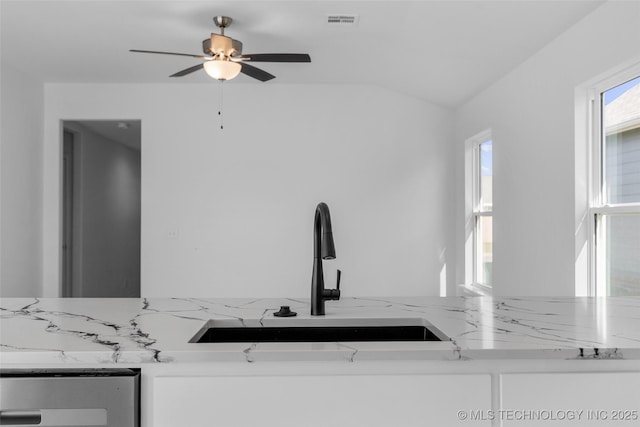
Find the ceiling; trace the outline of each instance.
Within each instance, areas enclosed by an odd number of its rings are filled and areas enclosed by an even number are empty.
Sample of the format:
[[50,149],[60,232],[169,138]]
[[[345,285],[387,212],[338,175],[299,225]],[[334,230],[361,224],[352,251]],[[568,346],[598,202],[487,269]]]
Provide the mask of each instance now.
[[83,120],[81,121],[65,121],[80,128],[86,128],[108,140],[120,143],[133,150],[141,152],[141,120]]
[[[266,84],[290,83],[321,84],[371,84],[381,86],[449,107],[460,105],[519,64],[600,5],[603,1],[562,0],[458,1],[327,1],[323,0],[257,1],[182,1],[0,0],[1,60],[45,82],[118,82],[203,83],[212,81],[203,71],[180,78],[168,78],[171,73],[196,64],[198,60],[184,57],[130,53],[129,49],[155,50],[201,54],[201,41],[217,30],[212,20],[213,15],[229,15],[235,20],[225,34],[244,42],[244,53],[310,53],[312,64],[285,64],[263,63],[259,66],[278,77],[273,81],[261,83],[241,74],[233,83]],[[350,27],[326,25],[327,15],[356,14],[359,18],[358,24]]]

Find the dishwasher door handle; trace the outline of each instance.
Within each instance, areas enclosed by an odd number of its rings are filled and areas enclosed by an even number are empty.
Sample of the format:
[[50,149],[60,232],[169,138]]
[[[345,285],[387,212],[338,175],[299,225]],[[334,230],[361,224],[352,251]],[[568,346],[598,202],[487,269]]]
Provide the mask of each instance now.
[[107,412],[105,408],[87,409],[54,408],[56,409],[24,410],[4,410],[0,411],[0,426],[38,426],[43,427],[102,426],[108,426],[107,421]]
[[2,410],[0,413],[0,425],[5,426],[39,425],[42,420],[42,415],[41,411],[37,410]]

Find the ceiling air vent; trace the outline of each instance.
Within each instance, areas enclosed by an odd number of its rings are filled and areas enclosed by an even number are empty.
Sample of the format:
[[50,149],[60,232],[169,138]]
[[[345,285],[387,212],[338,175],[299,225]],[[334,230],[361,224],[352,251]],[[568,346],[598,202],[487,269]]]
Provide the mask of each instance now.
[[332,26],[354,26],[358,24],[358,19],[359,19],[358,15],[341,15],[335,14],[337,15],[331,15],[327,16],[327,25]]

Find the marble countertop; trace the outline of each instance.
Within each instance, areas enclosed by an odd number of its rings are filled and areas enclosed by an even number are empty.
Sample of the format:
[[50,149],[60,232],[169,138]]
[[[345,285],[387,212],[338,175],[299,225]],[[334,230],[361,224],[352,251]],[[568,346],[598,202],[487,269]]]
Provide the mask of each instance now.
[[0,299],[0,364],[4,366],[59,363],[136,364],[172,362],[326,360],[381,360],[558,359],[640,359],[640,298],[586,298],[395,297],[391,298],[346,298],[326,303],[326,318],[345,319],[374,318],[424,318],[449,337],[450,341],[434,342],[267,343],[193,344],[188,342],[208,320],[214,319],[269,320],[281,305],[287,305],[303,319],[310,318],[308,300],[286,299],[147,298],[135,299],[40,299],[10,298]]

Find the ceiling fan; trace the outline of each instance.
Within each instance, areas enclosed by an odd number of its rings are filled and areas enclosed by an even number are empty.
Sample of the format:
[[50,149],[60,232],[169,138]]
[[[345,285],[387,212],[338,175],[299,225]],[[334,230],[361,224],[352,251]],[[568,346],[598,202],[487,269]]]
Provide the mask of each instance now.
[[203,40],[202,44],[204,55],[199,55],[168,52],[131,49],[132,52],[185,56],[204,60],[204,62],[174,73],[169,77],[181,77],[202,69],[211,77],[218,80],[229,80],[234,78],[241,72],[246,75],[264,82],[275,78],[275,76],[261,69],[251,65],[247,62],[311,62],[310,56],[306,54],[278,53],[242,54],[242,42],[231,38],[224,35],[224,31],[232,22],[232,18],[225,16],[215,16],[213,19],[221,34],[212,33],[210,38]]

